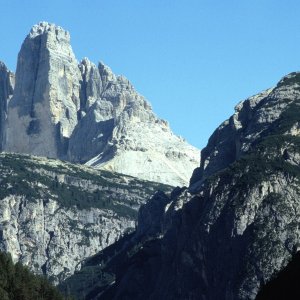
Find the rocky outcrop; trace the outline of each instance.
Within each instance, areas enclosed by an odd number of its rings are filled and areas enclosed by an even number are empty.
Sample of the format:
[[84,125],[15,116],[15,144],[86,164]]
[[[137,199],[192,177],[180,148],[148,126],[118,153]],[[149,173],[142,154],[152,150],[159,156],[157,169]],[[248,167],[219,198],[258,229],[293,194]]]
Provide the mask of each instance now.
[[181,138],[173,134],[166,122],[156,117],[147,101],[137,93],[131,84],[125,77],[114,75],[110,68],[101,63],[97,67],[85,58],[80,65],[83,81],[82,87],[83,105],[80,121],[72,134],[69,145],[69,160],[76,162],[85,163],[96,168],[102,168],[126,174],[140,178],[175,185],[183,185],[187,183],[191,173],[199,160],[199,153],[195,148],[189,145]]
[[203,180],[218,171],[223,169],[249,151],[254,143],[268,133],[270,129],[277,120],[284,109],[293,101],[297,99],[298,95],[299,73],[291,73],[283,78],[276,87],[262,92],[239,103],[235,108],[235,113],[227,120],[222,123],[215,131],[210,138],[206,147],[201,152],[201,163],[199,168],[195,170],[194,175],[191,179],[191,184]]
[[13,93],[14,85],[15,77],[14,79],[14,74],[10,71],[9,71],[5,65],[5,64],[0,61],[0,151],[2,151],[2,147],[4,138],[5,126],[5,122],[7,115],[7,106],[10,99]]
[[[261,287],[285,267],[299,249],[300,149],[299,130],[300,100],[300,73],[292,73],[282,79],[274,89],[247,100],[240,104],[236,114],[221,126],[211,137],[202,162],[200,175],[190,188],[174,191],[170,197],[160,195],[162,206],[158,205],[155,197],[141,208],[139,222],[136,233],[122,243],[114,244],[89,260],[80,272],[65,282],[65,286],[73,287],[75,282],[90,270],[97,270],[97,274],[102,274],[96,285],[83,283],[73,290],[80,300],[80,292],[86,288],[88,292],[86,299],[224,299],[228,300],[243,299],[255,299]],[[237,149],[232,158],[228,157],[229,149]],[[236,135],[226,137],[225,129]],[[108,256],[106,251],[114,252],[117,254]],[[156,226],[150,226],[152,219]],[[222,150],[221,143],[227,150]]]
[[5,127],[4,150],[8,152],[24,153],[67,160],[78,163],[84,163],[97,168],[102,168],[149,180],[175,185],[186,185],[194,168],[199,165],[199,151],[179,137],[173,134],[165,121],[157,118],[145,98],[138,94],[128,80],[123,76],[116,76],[110,69],[102,63],[96,66],[86,58],[78,63],[70,45],[70,34],[60,27],[44,22],[34,26],[22,45],[18,58],[15,89],[11,100],[8,105],[8,115]]
[[82,260],[96,253],[114,242],[124,235],[134,230],[139,206],[158,189],[168,190],[170,187],[150,182],[143,181],[130,177],[105,171],[97,171],[86,167],[63,163],[58,161],[14,154],[0,154],[0,163],[1,178],[0,185],[0,250],[10,252],[14,260],[22,263],[38,274],[45,274],[56,283],[64,279],[80,269]]
[[22,45],[18,58],[16,77],[16,84],[13,96],[9,104],[6,135],[6,139],[4,147],[6,151],[31,154],[57,158],[65,158],[68,145],[68,140],[73,130],[77,123],[77,112],[80,107],[79,91],[80,89],[79,81],[81,77],[76,60],[70,45],[70,36],[68,32],[57,26],[44,22],[34,26]]
[[44,274],[48,276],[57,283],[74,273],[75,269],[80,269],[81,260],[94,254],[99,250],[106,247],[117,240],[127,230],[133,230],[135,223],[134,219],[123,217],[118,217],[112,212],[99,209],[88,209],[78,210],[75,206],[74,208],[62,209],[56,201],[50,200],[45,203],[42,199],[32,203],[22,196],[9,196],[1,200],[0,206],[1,210],[2,238],[0,245],[2,251],[6,251],[11,253],[15,261],[20,261],[25,265],[29,266],[37,274]]

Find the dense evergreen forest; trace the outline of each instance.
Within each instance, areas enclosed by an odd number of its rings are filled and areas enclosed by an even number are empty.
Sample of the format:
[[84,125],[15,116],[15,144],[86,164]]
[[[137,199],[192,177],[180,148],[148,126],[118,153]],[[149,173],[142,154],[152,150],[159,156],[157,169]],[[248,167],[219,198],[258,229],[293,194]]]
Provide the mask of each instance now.
[[51,285],[46,278],[41,276],[37,276],[30,272],[28,268],[19,263],[14,264],[11,258],[10,254],[0,252],[0,299],[3,300],[64,300],[65,298],[58,292],[56,288]]

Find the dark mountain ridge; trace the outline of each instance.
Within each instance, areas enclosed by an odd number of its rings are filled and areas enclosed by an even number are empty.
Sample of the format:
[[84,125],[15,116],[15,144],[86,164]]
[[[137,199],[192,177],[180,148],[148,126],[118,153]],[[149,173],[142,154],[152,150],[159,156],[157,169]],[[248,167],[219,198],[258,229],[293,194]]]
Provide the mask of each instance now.
[[[190,189],[175,190],[170,197],[160,194],[155,196],[140,209],[138,225],[136,233],[124,240],[106,249],[110,254],[100,253],[86,262],[82,270],[64,283],[64,288],[69,287],[79,299],[228,299],[255,299],[261,287],[273,278],[279,271],[285,267],[298,250],[299,241],[300,199],[299,181],[300,177],[300,86],[299,73],[292,73],[282,79],[275,88],[248,99],[238,105],[235,114],[215,131],[202,153],[201,165],[192,178]],[[87,284],[83,279],[79,285],[77,279],[83,278],[84,274],[90,274],[97,269],[97,276],[93,277],[94,284]],[[82,290],[86,292],[85,298],[80,298]],[[109,274],[103,283],[102,278],[104,274]]]

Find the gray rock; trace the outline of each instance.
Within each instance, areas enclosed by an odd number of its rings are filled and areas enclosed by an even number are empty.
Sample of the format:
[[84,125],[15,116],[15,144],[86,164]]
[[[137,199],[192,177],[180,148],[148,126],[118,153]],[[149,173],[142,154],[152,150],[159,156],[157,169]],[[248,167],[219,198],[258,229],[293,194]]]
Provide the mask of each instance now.
[[78,163],[86,163],[97,168],[102,168],[149,180],[176,185],[186,185],[193,169],[199,165],[199,151],[181,138],[174,135],[165,121],[160,119],[155,115],[146,99],[137,93],[129,81],[123,76],[115,76],[110,68],[101,63],[97,67],[86,58],[78,64],[70,45],[70,34],[60,27],[44,22],[34,26],[22,45],[18,58],[16,77],[16,87],[12,98],[8,106],[8,114],[5,131],[4,147],[5,151],[31,154],[67,160]]
[[215,131],[210,138],[206,147],[201,152],[201,163],[199,168],[195,171],[190,183],[194,184],[198,181],[202,181],[214,173],[223,169],[249,151],[254,143],[262,138],[276,120],[277,121],[281,113],[286,106],[299,97],[299,91],[297,87],[297,83],[294,85],[286,85],[282,83],[298,75],[292,73],[281,80],[276,87],[262,92],[239,103],[235,108],[235,113],[227,120],[222,123]]
[[81,264],[83,260],[116,241],[122,236],[134,230],[137,219],[137,210],[157,189],[170,190],[170,187],[155,183],[142,181],[135,178],[104,171],[99,171],[83,166],[77,166],[53,160],[14,154],[0,154],[0,169],[1,173],[0,190],[0,250],[10,252],[15,262],[19,261],[28,266],[37,274],[45,274],[55,283],[60,282],[81,268]]
[[80,88],[79,82],[81,75],[74,55],[70,45],[70,36],[68,32],[57,26],[42,21],[39,25],[35,25],[25,40],[22,46],[19,54],[16,75],[16,84],[13,97],[8,106],[8,116],[4,149],[7,151],[32,154],[56,158],[64,158],[66,154],[68,144],[68,140],[73,130],[77,123],[77,112],[80,106],[79,94]]
[[[185,185],[193,169],[198,165],[199,155],[197,149],[189,145],[182,139],[174,135],[166,122],[156,117],[147,101],[136,92],[128,80],[122,76],[115,76],[108,67],[100,62],[98,69],[86,59],[81,64],[82,70],[86,70],[86,99],[85,103],[89,103],[90,107],[85,113],[71,136],[69,147],[69,160],[84,163],[97,168],[102,168],[149,180],[175,185]],[[95,78],[100,78],[100,84],[95,85]]]
[[2,146],[4,138],[5,128],[5,124],[7,116],[7,106],[9,101],[12,96],[14,87],[15,79],[14,74],[10,71],[9,71],[5,65],[5,64],[0,61],[0,151],[2,151]]

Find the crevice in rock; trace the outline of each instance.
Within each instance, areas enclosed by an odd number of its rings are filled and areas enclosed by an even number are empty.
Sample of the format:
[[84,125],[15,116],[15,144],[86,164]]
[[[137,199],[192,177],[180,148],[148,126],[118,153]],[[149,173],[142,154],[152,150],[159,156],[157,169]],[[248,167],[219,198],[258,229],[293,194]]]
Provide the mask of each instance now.
[[32,118],[36,118],[34,108],[34,101],[36,89],[36,83],[37,83],[39,67],[40,63],[41,50],[41,46],[42,40],[41,42],[41,38],[39,35],[38,40],[38,48],[37,52],[38,56],[37,63],[35,67],[34,74],[34,80],[32,96],[31,100],[30,113],[30,117]]
[[20,244],[20,226],[21,228],[20,220],[22,212],[23,204],[22,198],[21,197],[18,207],[17,224],[17,231],[16,236],[17,234],[17,240],[19,243],[19,247],[21,254],[20,253],[20,258],[22,258],[23,254],[22,248]]
[[[87,86],[87,82],[86,69],[85,67],[82,63],[82,66],[84,66],[84,68],[79,68],[82,76],[82,80],[80,82],[80,107],[79,111],[83,111],[86,112],[87,94],[87,90],[86,92]],[[79,122],[79,119],[78,120]]]
[[66,159],[67,154],[69,147],[69,139],[68,137],[64,137],[62,131],[62,124],[60,121],[55,125],[56,135],[57,153],[58,157],[61,159]]
[[47,263],[49,262],[50,258],[50,254],[49,250],[50,244],[54,236],[54,231],[50,231],[48,232],[49,236],[49,240],[46,247],[45,252],[46,256],[46,260],[45,262],[41,267],[41,269],[43,273],[43,275],[47,275]]

